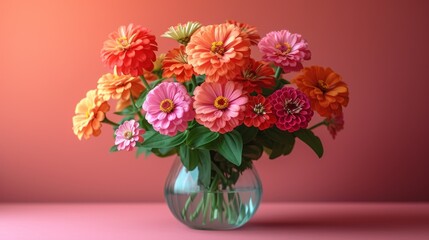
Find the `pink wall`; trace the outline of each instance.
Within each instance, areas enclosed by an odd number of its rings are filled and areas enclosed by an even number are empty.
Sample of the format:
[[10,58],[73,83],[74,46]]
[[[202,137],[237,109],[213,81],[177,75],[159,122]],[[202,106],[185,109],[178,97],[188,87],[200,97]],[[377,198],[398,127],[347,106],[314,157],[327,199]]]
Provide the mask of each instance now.
[[[78,141],[71,131],[71,119],[75,106],[88,89],[95,88],[97,79],[108,70],[100,63],[99,52],[106,35],[121,25],[133,22],[150,28],[157,37],[171,25],[189,20],[198,20],[204,24],[218,23],[228,19],[235,19],[257,26],[261,34],[274,30],[286,29],[303,34],[309,42],[313,55],[311,63],[329,66],[341,74],[351,88],[351,102],[345,112],[346,128],[334,142],[324,128],[316,131],[325,144],[326,155],[320,161],[304,144],[298,144],[292,155],[273,161],[262,159],[256,163],[265,187],[264,201],[329,201],[333,200],[362,201],[429,201],[429,149],[426,145],[429,132],[428,121],[428,70],[429,38],[427,28],[429,3],[422,1],[254,1],[170,1],[56,1],[42,0],[36,1],[2,0],[0,4],[0,110],[0,201],[161,201],[164,181],[173,159],[141,158],[135,159],[133,154],[122,153],[112,154],[107,151],[112,144],[112,130],[107,126],[103,127],[103,135],[88,141]],[[175,45],[172,40],[158,38],[161,53]]]

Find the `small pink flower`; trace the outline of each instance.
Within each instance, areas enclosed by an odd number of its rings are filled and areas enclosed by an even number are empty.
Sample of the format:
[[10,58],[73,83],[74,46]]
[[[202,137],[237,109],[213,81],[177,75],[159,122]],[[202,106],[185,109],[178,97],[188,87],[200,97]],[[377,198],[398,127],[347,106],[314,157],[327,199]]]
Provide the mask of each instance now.
[[136,145],[137,142],[142,142],[143,140],[142,134],[144,134],[146,130],[139,128],[139,123],[133,119],[131,120],[123,122],[116,130],[115,133],[115,145],[117,145],[117,149],[119,150],[123,150],[130,151],[134,149]]
[[197,122],[205,126],[214,132],[226,133],[231,131],[242,123],[244,116],[244,112],[246,109],[246,103],[248,102],[248,98],[243,90],[242,84],[236,83],[229,80],[226,84],[205,82],[196,88],[194,92],[195,96],[195,101],[193,105],[195,109]]
[[305,60],[309,60],[311,57],[311,53],[308,48],[308,43],[304,40],[300,34],[293,34],[286,30],[282,30],[280,31],[274,31],[269,33],[259,42],[258,46],[263,55],[262,57],[264,61],[272,62],[276,65],[282,67],[284,72],[286,73],[294,71],[298,71],[303,68],[302,61]]
[[188,121],[194,120],[195,113],[192,107],[192,99],[189,95],[186,89],[182,84],[175,82],[163,82],[149,92],[143,105],[143,109],[146,113],[145,118],[153,127],[157,131],[164,135],[174,136],[179,131],[185,131],[188,126]]
[[342,112],[341,114],[332,116],[326,119],[325,122],[326,120],[328,130],[334,139],[336,138],[337,132],[341,131],[344,127],[344,118]]
[[281,130],[292,132],[296,131],[302,128],[306,128],[314,113],[311,108],[309,100],[306,95],[299,91],[293,88],[287,87],[278,90],[268,97],[268,99],[272,106],[275,114],[277,118],[276,126]]

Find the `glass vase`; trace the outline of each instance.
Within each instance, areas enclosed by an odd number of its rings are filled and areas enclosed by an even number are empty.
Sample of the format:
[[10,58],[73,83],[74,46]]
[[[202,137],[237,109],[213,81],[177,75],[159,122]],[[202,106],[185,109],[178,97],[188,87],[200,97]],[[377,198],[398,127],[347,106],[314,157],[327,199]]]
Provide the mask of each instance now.
[[[233,184],[224,185],[219,177],[219,171],[215,172],[213,170],[209,186],[204,186],[199,180],[198,176],[200,172],[198,166],[190,172],[184,167],[179,157],[176,157],[166,182],[164,192],[166,201],[173,215],[181,222],[191,228],[197,229],[220,230],[234,229],[240,227],[250,220],[257,210],[261,200],[262,194],[262,187],[260,179],[254,166],[252,165],[239,173],[235,179]],[[212,161],[209,159],[202,159],[202,161]]]

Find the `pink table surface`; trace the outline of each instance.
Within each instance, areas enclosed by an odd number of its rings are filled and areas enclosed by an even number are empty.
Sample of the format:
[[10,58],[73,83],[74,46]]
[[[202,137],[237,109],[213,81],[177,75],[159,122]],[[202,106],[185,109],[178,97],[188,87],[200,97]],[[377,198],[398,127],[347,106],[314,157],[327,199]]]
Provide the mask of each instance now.
[[216,231],[194,230],[183,225],[171,215],[166,204],[160,203],[70,204],[6,204],[0,204],[0,240],[83,240],[87,239],[94,240],[174,239],[223,239],[246,239],[253,240],[262,239],[266,240],[277,239],[409,239],[429,239],[429,204],[393,204],[371,203],[263,203],[256,214],[249,223],[240,229],[225,231]]

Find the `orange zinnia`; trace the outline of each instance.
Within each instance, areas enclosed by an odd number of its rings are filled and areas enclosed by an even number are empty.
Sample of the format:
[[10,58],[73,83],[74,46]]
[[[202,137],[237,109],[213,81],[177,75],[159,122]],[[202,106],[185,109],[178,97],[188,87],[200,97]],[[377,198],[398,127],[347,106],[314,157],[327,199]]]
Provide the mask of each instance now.
[[175,76],[178,82],[182,82],[189,81],[194,73],[192,65],[188,64],[184,46],[180,46],[179,48],[176,48],[169,51],[162,62],[163,74],[163,78],[169,78]]
[[98,94],[106,101],[112,98],[112,99],[119,100],[116,109],[118,112],[130,104],[130,98],[131,94],[134,99],[138,98],[145,88],[144,87],[140,79],[129,75],[123,75],[119,76],[115,74],[107,73],[101,77],[98,81]]
[[245,23],[238,22],[234,20],[228,20],[227,23],[232,24],[240,28],[241,31],[244,37],[249,39],[251,44],[256,46],[261,38],[257,31],[256,27],[250,25]]
[[313,66],[302,69],[300,74],[291,81],[296,84],[298,88],[310,98],[312,108],[324,117],[329,117],[335,115],[340,115],[342,112],[342,106],[346,107],[349,100],[349,93],[347,85],[342,80],[341,76],[336,73],[330,68],[325,68],[318,66]]
[[197,32],[193,34],[190,41],[186,47],[186,52],[188,56],[188,63],[192,65],[196,73],[206,75],[205,82],[221,82],[223,83],[234,78],[246,65],[250,57],[250,40],[242,37],[240,28],[230,24],[221,24],[219,25],[211,25],[200,28]]
[[97,94],[97,90],[91,90],[86,93],[86,98],[82,99],[77,105],[75,111],[75,116],[73,116],[73,130],[75,135],[81,140],[83,136],[86,140],[92,135],[96,136],[100,135],[101,131],[101,123],[105,117],[105,113],[108,112],[110,107],[106,101]]

